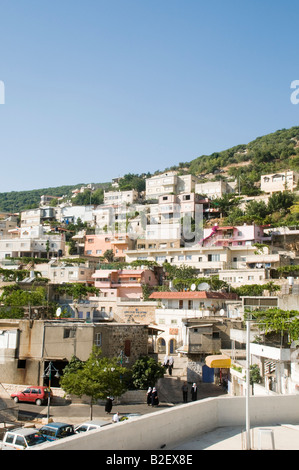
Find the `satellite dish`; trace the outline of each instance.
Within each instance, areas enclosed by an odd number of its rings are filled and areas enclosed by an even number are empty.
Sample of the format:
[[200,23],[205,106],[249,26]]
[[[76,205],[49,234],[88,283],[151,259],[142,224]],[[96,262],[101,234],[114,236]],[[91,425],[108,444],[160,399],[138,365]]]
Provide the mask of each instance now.
[[58,307],[56,311],[56,316],[59,317],[60,316],[62,312],[60,307]]
[[220,309],[220,312],[219,312],[222,317],[225,313],[224,309]]
[[195,291],[196,289],[196,284],[193,283],[190,288],[191,288],[191,291]]
[[201,291],[209,291],[210,289],[210,285],[207,283],[204,282],[198,285],[198,290]]

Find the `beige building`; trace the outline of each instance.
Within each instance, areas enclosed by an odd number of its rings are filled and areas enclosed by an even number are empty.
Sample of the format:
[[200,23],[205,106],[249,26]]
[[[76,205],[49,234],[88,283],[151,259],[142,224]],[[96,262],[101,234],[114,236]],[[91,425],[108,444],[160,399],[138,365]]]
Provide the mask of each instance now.
[[[148,325],[140,325],[108,322],[98,323],[93,323],[65,320],[0,320],[0,371],[1,381],[5,383],[43,385],[45,380],[43,375],[50,361],[61,375],[63,369],[74,355],[83,361],[87,360],[94,345],[100,347],[104,356],[112,358],[117,356],[124,365],[132,366],[139,356],[148,354]],[[51,385],[55,387],[59,386],[59,378],[52,377]]]
[[292,192],[295,191],[299,180],[299,173],[294,171],[287,170],[279,172],[272,174],[266,174],[261,176],[261,191],[271,194],[277,192],[281,192],[287,190]]
[[236,182],[231,182],[231,183],[221,180],[219,181],[211,181],[203,183],[197,183],[195,186],[195,191],[197,194],[206,195],[209,199],[222,198],[224,194],[234,193],[236,188]]
[[179,175],[175,172],[170,172],[158,175],[146,179],[146,191],[145,195],[146,199],[157,199],[163,194],[171,194],[190,193],[195,190],[195,185],[198,181],[198,178],[192,175]]

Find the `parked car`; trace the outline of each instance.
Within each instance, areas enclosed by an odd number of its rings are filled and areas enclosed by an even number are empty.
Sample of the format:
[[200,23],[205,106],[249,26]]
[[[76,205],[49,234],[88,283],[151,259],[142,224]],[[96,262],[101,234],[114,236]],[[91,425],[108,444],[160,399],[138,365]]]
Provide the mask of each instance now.
[[64,438],[75,434],[74,426],[70,424],[59,422],[50,423],[41,427],[39,430],[46,440],[50,441],[54,441],[58,439]]
[[48,395],[50,391],[50,399],[53,398],[53,394],[49,387],[45,386],[31,386],[20,392],[13,393],[12,392],[11,397],[16,403],[21,402],[27,402],[34,403],[39,406],[43,404],[46,404],[48,400]]
[[109,425],[111,423],[104,420],[98,419],[93,420],[87,421],[75,427],[75,431],[76,433],[80,433],[89,431],[101,428],[101,427]]
[[46,440],[39,431],[33,428],[18,428],[13,430],[5,432],[4,438],[0,445],[1,450],[28,450],[32,447],[47,442]]

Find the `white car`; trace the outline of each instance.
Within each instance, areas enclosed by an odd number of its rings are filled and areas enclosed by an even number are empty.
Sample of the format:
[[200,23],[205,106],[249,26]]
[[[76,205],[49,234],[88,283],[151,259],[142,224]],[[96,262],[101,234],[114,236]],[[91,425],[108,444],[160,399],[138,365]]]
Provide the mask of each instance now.
[[3,450],[30,450],[31,447],[47,442],[45,438],[41,435],[39,431],[33,428],[18,428],[6,432],[3,440],[0,444],[0,448]]
[[75,431],[76,433],[80,433],[89,431],[97,429],[99,429],[104,426],[111,424],[111,423],[105,420],[100,419],[97,419],[93,420],[87,421],[75,427]]

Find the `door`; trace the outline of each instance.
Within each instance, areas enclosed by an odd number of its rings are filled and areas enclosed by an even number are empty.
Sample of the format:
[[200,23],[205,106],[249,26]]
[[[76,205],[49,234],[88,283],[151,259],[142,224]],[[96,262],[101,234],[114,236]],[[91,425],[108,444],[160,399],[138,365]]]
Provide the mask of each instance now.
[[205,365],[202,368],[202,381],[205,383],[214,383],[214,369],[209,367]]
[[171,339],[169,343],[169,348],[170,354],[173,354],[175,350],[175,340],[173,339]]

